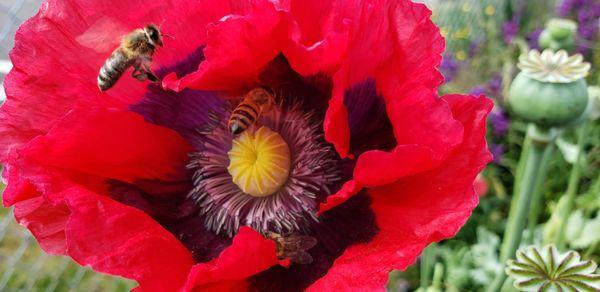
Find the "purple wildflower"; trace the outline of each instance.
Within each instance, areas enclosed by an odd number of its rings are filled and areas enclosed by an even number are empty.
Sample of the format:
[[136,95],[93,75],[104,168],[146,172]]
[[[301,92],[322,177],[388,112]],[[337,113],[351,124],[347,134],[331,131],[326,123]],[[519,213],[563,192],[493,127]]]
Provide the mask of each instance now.
[[488,81],[487,86],[490,92],[495,95],[499,96],[502,92],[502,88],[503,82],[502,77],[500,74],[496,74]]
[[527,37],[528,44],[531,49],[535,49],[540,50],[539,41],[540,36],[544,29],[542,28],[538,28],[531,32]]
[[475,40],[469,45],[468,54],[471,57],[473,57],[480,53],[482,46],[483,40],[479,38]]
[[477,96],[485,95],[486,94],[486,90],[485,87],[481,86],[474,86],[469,92],[469,94]]
[[513,3],[513,9],[514,7],[513,13],[510,19],[503,23],[502,28],[503,38],[506,44],[511,44],[518,35],[520,31],[520,26],[523,14],[526,8],[526,4],[524,0],[514,0]]
[[587,54],[598,38],[600,27],[600,1],[596,0],[563,0],[557,7],[557,14],[563,17],[568,17],[576,19],[579,25],[577,42],[580,44],[577,49],[579,53]]
[[455,60],[451,54],[445,54],[443,58],[442,62],[440,66],[440,70],[444,77],[446,82],[451,82],[458,74],[460,69],[460,65],[458,61]]
[[520,27],[518,21],[513,20],[507,21],[502,25],[503,38],[505,42],[505,43],[509,44],[513,42],[517,35],[518,35]]
[[579,10],[577,14],[578,21],[580,24],[579,33],[584,39],[591,40],[595,38],[598,32],[599,27],[600,7],[600,3],[591,4],[584,9]]
[[498,164],[500,164],[502,160],[503,156],[506,151],[506,146],[502,144],[490,144],[489,149],[493,156],[493,163]]
[[570,0],[562,0],[557,7],[556,12],[559,16],[563,17],[567,17],[575,7],[576,3],[576,2],[580,2],[582,1]]
[[495,106],[493,111],[489,114],[489,120],[492,126],[494,135],[501,137],[505,135],[508,131],[510,124],[510,119],[504,110],[500,106]]
[[586,8],[588,6],[592,3],[596,2],[598,0],[562,0],[564,1],[560,2],[557,8],[557,14],[561,16],[562,17],[566,17],[568,16],[575,11]]

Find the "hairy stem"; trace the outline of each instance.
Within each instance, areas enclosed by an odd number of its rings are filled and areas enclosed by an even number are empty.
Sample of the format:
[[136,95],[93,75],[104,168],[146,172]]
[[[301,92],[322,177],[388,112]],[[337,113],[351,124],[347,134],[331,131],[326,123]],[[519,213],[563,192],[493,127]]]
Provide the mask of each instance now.
[[570,175],[568,186],[565,195],[567,200],[563,210],[559,210],[561,216],[561,220],[559,220],[559,225],[555,237],[554,242],[559,250],[563,250],[565,247],[565,236],[568,220],[573,210],[575,198],[576,196],[581,178],[581,173],[583,169],[583,160],[585,152],[585,146],[587,142],[589,134],[588,132],[589,122],[585,122],[579,130],[578,141],[578,153]]
[[[547,177],[547,171],[539,174],[536,180],[531,200],[530,207],[529,217],[528,222],[528,233],[525,242],[529,244],[533,243],[533,237],[535,229],[538,223],[539,216],[544,207],[543,201],[543,197],[544,183]],[[555,146],[552,142],[546,148],[543,154],[542,159],[540,166],[541,169],[547,169],[550,162],[554,155]]]
[[549,146],[554,141],[556,134],[554,130],[539,129],[534,124],[530,125],[527,133],[526,142],[520,159],[509,216],[501,247],[500,260],[503,266],[499,271],[491,285],[488,287],[487,291],[492,292],[499,292],[506,278],[504,271],[504,266],[507,260],[513,258],[520,243],[530,209],[532,195],[539,177],[545,175],[547,163],[543,163],[544,154]]
[[431,273],[433,269],[434,260],[435,254],[435,243],[425,248],[421,255],[420,274],[420,287],[426,290],[429,285],[431,278]]
[[434,267],[434,273],[433,277],[432,286],[435,290],[436,291],[442,291],[442,280],[444,271],[444,267],[442,263],[436,263]]

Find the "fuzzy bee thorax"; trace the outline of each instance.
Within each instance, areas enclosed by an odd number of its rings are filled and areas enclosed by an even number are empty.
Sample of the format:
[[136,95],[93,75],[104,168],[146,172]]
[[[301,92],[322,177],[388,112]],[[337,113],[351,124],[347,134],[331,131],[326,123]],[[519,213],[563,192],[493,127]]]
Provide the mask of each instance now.
[[152,54],[156,47],[150,43],[143,29],[136,29],[131,33],[122,39],[121,48],[124,54],[128,57],[132,57],[144,54]]

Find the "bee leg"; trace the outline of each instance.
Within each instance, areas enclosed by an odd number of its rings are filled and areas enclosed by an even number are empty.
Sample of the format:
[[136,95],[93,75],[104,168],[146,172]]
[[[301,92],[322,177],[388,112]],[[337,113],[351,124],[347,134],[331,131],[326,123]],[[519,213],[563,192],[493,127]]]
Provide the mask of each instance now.
[[152,62],[152,61],[151,57],[146,56],[138,60],[134,65],[134,71],[131,75],[140,81],[143,81],[148,80],[155,83],[160,81],[158,77],[153,73],[150,67]]
[[138,72],[134,71],[135,72],[132,72],[131,76],[138,80],[138,81],[142,82],[146,80],[147,80],[147,74],[142,72]]
[[135,62],[133,66],[134,68],[133,73],[132,71],[131,76],[138,80],[138,81],[142,82],[148,79],[146,72],[144,72],[143,67],[141,61],[140,62],[139,60]]
[[148,80],[155,83],[160,81],[158,77],[155,76],[152,72],[148,72],[134,71],[131,76],[135,78],[139,81],[142,82]]
[[156,83],[160,81],[159,79],[153,72],[149,71],[147,73],[146,71],[147,79],[149,80]]
[[152,82],[159,82],[159,78],[153,73],[151,72],[147,72],[140,70],[134,70],[131,75],[131,76],[135,78],[139,81],[142,82],[148,80]]

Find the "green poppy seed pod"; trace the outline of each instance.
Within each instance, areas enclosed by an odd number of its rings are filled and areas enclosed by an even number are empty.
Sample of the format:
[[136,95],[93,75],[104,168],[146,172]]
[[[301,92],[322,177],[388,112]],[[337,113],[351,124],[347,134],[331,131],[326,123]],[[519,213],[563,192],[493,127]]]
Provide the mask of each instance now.
[[597,264],[590,260],[584,260],[576,251],[568,251],[564,253],[560,253],[554,245],[544,246],[545,247],[530,246],[517,252],[516,259],[507,261],[506,273],[513,279],[513,286],[521,291],[599,291],[600,287],[600,275],[596,274]]
[[594,86],[588,86],[588,104],[584,113],[578,119],[573,122],[573,126],[581,124],[589,120],[594,121],[600,119],[600,87]]
[[590,65],[584,62],[581,55],[570,56],[564,51],[554,52],[546,49],[542,54],[534,50],[520,58],[519,67],[522,71],[517,76],[511,85],[508,98],[509,107],[515,114],[525,120],[534,123],[541,128],[560,127],[565,126],[573,122],[585,112],[588,102],[587,84],[583,78],[589,73]]

